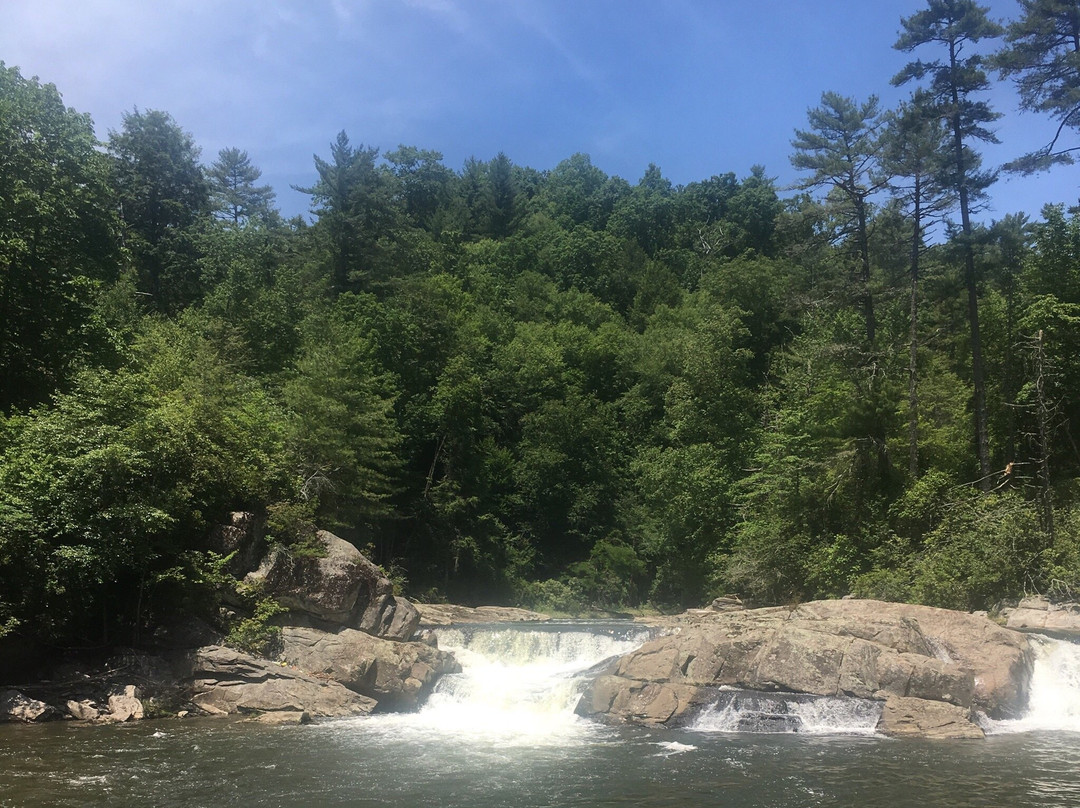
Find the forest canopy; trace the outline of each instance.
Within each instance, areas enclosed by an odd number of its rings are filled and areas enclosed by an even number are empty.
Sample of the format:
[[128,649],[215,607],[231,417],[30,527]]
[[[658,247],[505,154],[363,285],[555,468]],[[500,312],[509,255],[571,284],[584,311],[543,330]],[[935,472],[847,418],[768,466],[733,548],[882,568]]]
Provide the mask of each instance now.
[[998,174],[980,163],[979,145],[995,138],[986,91],[994,75],[1015,80],[1024,105],[1047,115],[1048,147],[1004,168],[1033,171],[1070,163],[1080,95],[1080,3],[1023,1],[1020,18],[1002,29],[973,1],[932,0],[904,21],[897,47],[913,59],[893,81],[913,91],[895,110],[830,89],[791,140],[799,188],[779,189],[763,167],[675,186],[654,164],[635,182],[608,175],[579,153],[544,171],[516,164],[504,153],[449,168],[438,151],[403,144],[387,151],[338,133],[315,159],[308,186],[312,218],[283,219],[246,150],[230,146],[207,162],[190,134],[164,110],[131,110],[101,144],[88,116],[65,107],[57,89],[0,62],[0,635],[54,644],[134,642],[175,613],[217,614],[225,560],[209,551],[207,531],[234,509],[258,513],[270,539],[292,552],[310,552],[311,526],[329,528],[370,553],[412,598],[511,603],[571,613],[645,605],[676,610],[728,592],[762,604],[850,594],[975,610],[1032,592],[1073,597],[1080,587],[1080,225],[1077,212],[1049,205],[1037,222],[1020,213],[980,222],[980,201]]

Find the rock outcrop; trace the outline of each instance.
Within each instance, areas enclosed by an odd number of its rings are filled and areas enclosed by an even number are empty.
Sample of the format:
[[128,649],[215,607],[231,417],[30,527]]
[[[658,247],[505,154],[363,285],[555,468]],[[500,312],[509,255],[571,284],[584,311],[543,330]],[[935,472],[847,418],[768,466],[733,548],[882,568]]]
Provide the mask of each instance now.
[[431,691],[440,675],[460,671],[460,666],[452,654],[424,644],[415,642],[395,642],[378,638],[356,630],[343,628],[328,632],[308,627],[289,626],[282,629],[283,659],[297,669],[319,677],[328,677],[363,695],[376,700],[380,710],[414,710]]
[[[578,706],[579,714],[610,720],[651,725],[670,725],[686,719],[715,698],[715,688],[726,687],[895,701],[882,730],[904,734],[912,727],[937,725],[936,733],[945,735],[958,715],[964,716],[955,737],[969,737],[982,732],[970,718],[976,709],[994,717],[1018,716],[1025,704],[1033,654],[1024,636],[1003,629],[984,617],[926,607],[872,601],[844,600],[813,602],[797,606],[717,613],[697,612],[670,635],[659,637],[617,660],[589,687]],[[923,717],[900,720],[901,713]]]
[[394,596],[392,584],[379,567],[367,559],[350,543],[326,531],[319,531],[318,537],[326,551],[324,556],[293,555],[282,549],[271,551],[256,571],[249,574],[245,580],[259,587],[264,594],[274,598],[288,609],[332,624],[360,630],[372,635],[397,640],[408,640],[414,635],[420,619],[417,609],[408,601]]
[[1074,640],[1080,638],[1080,603],[1053,603],[1040,595],[1021,600],[1018,606],[1007,613],[1007,628],[1019,631],[1041,633],[1065,639]]
[[282,664],[259,658],[222,646],[209,646],[192,653],[180,673],[190,687],[190,701],[202,712],[219,715],[272,712],[307,713],[311,716],[332,717],[370,714],[376,705],[375,700],[354,692],[338,682],[310,675]]
[[551,619],[548,615],[520,608],[493,606],[468,607],[449,604],[414,604],[420,613],[420,626],[444,626],[456,624],[472,624],[481,623],[545,621]]

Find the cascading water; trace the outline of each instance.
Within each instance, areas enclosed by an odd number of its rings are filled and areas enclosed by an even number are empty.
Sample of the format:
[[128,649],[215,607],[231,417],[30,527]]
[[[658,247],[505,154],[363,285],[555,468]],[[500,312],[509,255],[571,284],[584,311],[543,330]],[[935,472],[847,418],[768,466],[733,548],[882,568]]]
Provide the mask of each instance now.
[[1029,694],[1029,707],[1025,716],[1017,720],[985,721],[983,726],[991,733],[1042,731],[1057,731],[1080,732],[1080,645],[1035,634],[1028,637],[1036,652]]
[[821,697],[786,693],[782,694],[735,690],[721,692],[717,701],[707,709],[688,727],[692,730],[706,732],[728,732],[800,733],[819,735],[872,735],[882,714],[882,703],[864,699]]
[[596,726],[575,716],[574,709],[591,668],[608,659],[635,649],[651,636],[647,627],[623,624],[570,624],[548,623],[531,627],[471,626],[436,629],[439,648],[453,652],[462,666],[462,673],[443,676],[421,711],[413,714],[381,715],[368,720],[388,730],[433,736],[450,735],[465,742],[499,746],[561,744],[574,737],[588,735]]

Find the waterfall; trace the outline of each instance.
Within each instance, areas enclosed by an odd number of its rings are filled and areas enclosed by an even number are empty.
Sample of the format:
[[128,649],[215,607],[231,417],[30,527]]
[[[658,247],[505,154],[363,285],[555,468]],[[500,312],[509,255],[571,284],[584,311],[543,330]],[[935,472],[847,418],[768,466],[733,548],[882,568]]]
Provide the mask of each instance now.
[[573,713],[585,683],[600,663],[639,647],[650,635],[649,629],[632,624],[602,623],[548,623],[528,626],[484,625],[441,628],[435,630],[440,649],[452,651],[462,666],[462,673],[443,676],[421,710],[417,713],[377,716],[377,721],[389,728],[434,736],[451,735],[465,742],[493,743],[502,746],[559,744],[592,731],[593,725]]
[[986,730],[993,733],[1034,731],[1043,730],[1080,732],[1080,645],[1035,634],[1028,637],[1036,653],[1030,685],[1028,711],[1022,718],[1015,720],[993,721],[987,719],[984,723]]
[[828,697],[789,693],[769,693],[741,690],[726,690],[721,692],[717,701],[698,716],[688,729],[705,732],[737,732],[825,734],[852,734],[869,735],[874,733],[882,712],[882,702],[863,699]]

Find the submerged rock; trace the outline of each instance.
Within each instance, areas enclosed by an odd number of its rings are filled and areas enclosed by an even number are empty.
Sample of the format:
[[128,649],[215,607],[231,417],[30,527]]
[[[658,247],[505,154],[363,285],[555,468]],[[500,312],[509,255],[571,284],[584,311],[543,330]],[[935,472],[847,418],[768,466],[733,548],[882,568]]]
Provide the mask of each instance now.
[[[579,714],[613,721],[665,726],[683,720],[716,698],[716,687],[727,687],[880,700],[901,698],[954,707],[968,724],[973,709],[995,717],[1017,717],[1026,704],[1033,654],[1025,638],[979,616],[928,607],[861,600],[817,601],[792,608],[782,607],[720,613],[700,612],[687,619],[670,635],[659,637],[615,661],[587,690],[578,706]],[[913,727],[934,725],[934,719],[904,721],[883,719],[882,731],[905,734]]]

